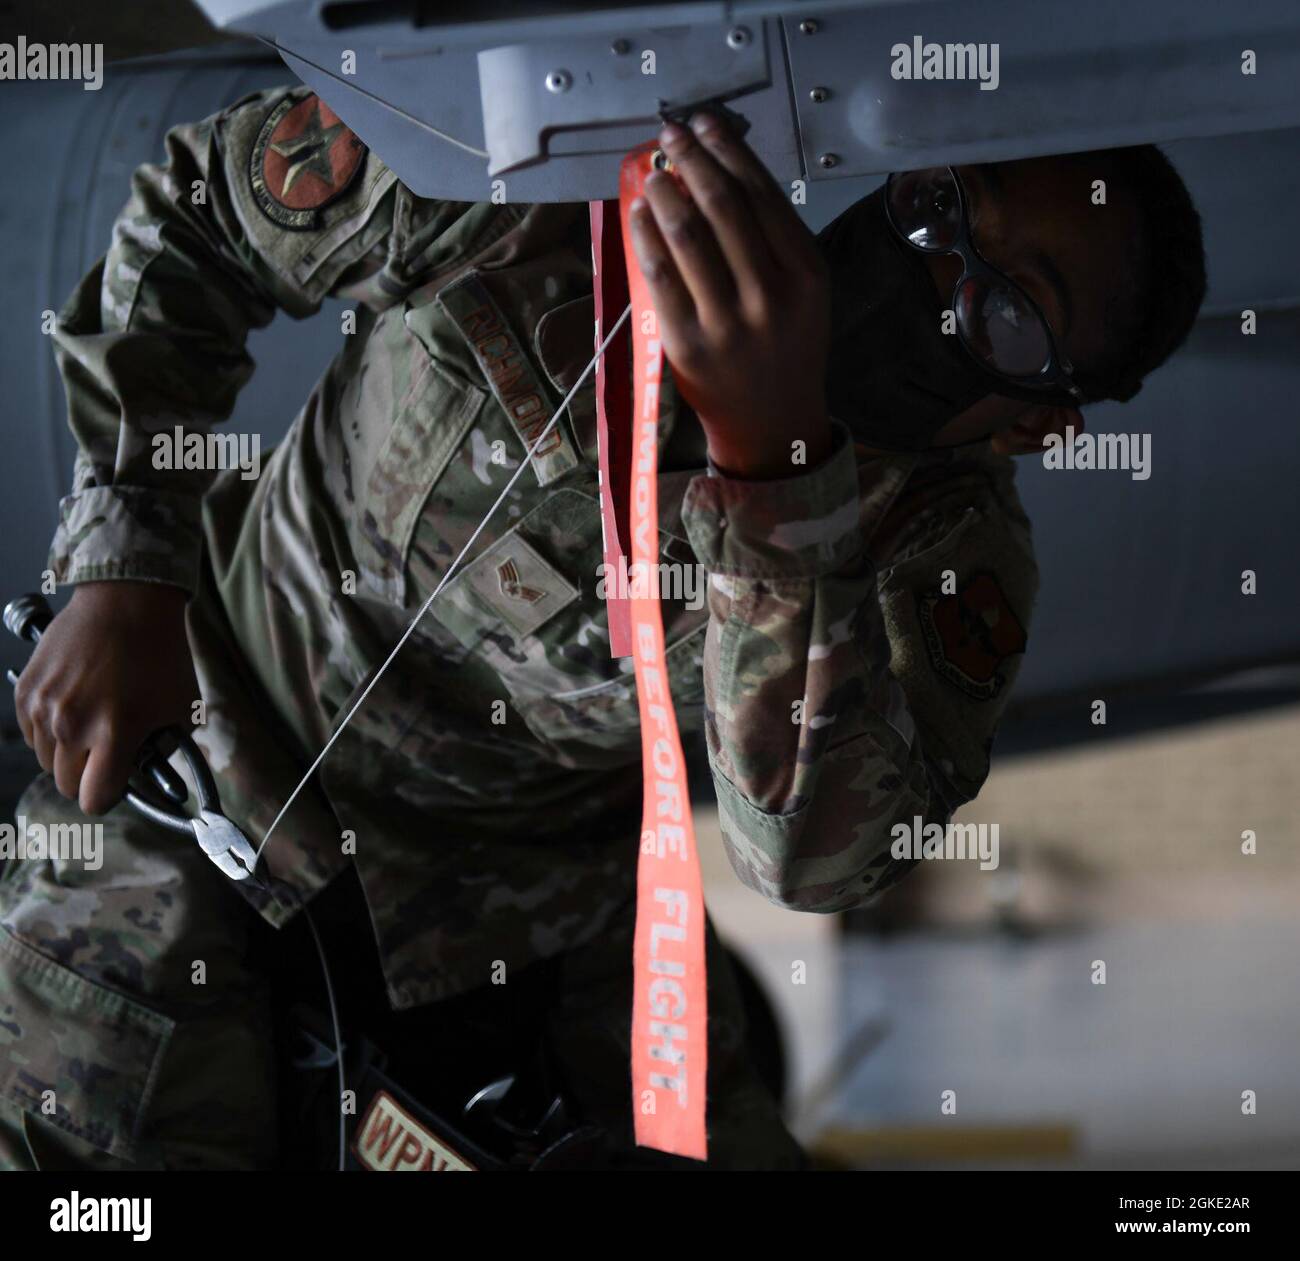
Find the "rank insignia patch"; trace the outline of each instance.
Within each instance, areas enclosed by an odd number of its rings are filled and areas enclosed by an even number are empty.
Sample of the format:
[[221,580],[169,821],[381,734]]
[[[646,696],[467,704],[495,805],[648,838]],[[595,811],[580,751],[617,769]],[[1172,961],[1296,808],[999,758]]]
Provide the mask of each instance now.
[[534,604],[545,598],[547,594],[545,590],[528,586],[522,583],[517,566],[513,558],[508,559],[499,565],[497,570],[502,594],[511,598],[521,600],[529,604]]
[[362,166],[367,148],[324,102],[313,94],[301,100],[287,99],[274,109],[260,129],[250,160],[250,182],[260,208],[275,222],[290,229],[309,229],[317,226],[318,212],[345,192]]
[[920,593],[917,598],[920,624],[935,670],[950,683],[979,700],[996,698],[1006,681],[999,668],[1008,657],[1024,652],[1028,634],[1009,604],[994,574],[982,571],[974,576],[954,594]]
[[[532,636],[552,617],[580,596],[579,590],[525,539],[512,530],[502,537],[466,568],[447,589],[453,605],[462,597],[459,588],[468,588],[476,599],[492,611],[518,637]],[[473,616],[473,624],[481,629],[484,617],[479,613]]]

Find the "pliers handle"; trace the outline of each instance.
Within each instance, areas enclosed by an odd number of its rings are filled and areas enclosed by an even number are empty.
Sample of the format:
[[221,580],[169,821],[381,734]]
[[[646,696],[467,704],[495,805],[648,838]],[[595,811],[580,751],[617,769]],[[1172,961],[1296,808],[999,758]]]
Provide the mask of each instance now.
[[[152,801],[138,791],[129,787],[123,797],[139,814],[171,830],[192,837],[219,869],[234,881],[253,879],[258,855],[244,834],[222,811],[216,783],[207,762],[191,735],[178,728],[168,728],[149,737],[136,760],[136,770],[158,787],[167,805]],[[42,595],[32,593],[15,598],[4,607],[3,624],[18,637],[36,644],[54,617],[53,611]],[[184,757],[196,786],[199,814],[191,816],[182,809],[190,796],[184,780],[167,761],[161,750],[164,741],[175,744]],[[18,675],[12,669],[6,673],[11,683],[17,685]]]

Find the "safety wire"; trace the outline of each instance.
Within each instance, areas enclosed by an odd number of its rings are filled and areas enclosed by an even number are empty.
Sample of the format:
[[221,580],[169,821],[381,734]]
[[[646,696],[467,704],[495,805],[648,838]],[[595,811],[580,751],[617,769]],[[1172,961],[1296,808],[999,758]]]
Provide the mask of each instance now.
[[256,852],[259,859],[276,828],[349,723],[412,634],[433,602],[443,590],[494,514],[504,501],[581,386],[596,365],[630,313],[630,303],[624,309],[597,350],[505,486],[432,592],[424,602],[392,650],[342,720],[273,820]]
[[[276,827],[309,781],[345,728],[409,638],[431,605],[447,584],[533,458],[631,313],[630,303],[624,309],[498,496],[428,598],[423,603],[392,650],[344,717],[272,822],[256,852],[256,861],[260,858]],[[291,907],[302,911],[308,925],[322,969],[331,1016],[339,1084],[339,1170],[344,1171],[346,1156],[346,1117],[342,1105],[346,1087],[342,1035],[335,991],[322,938],[306,905],[288,885],[276,880],[273,886],[254,875],[253,880],[278,903],[283,894]]]

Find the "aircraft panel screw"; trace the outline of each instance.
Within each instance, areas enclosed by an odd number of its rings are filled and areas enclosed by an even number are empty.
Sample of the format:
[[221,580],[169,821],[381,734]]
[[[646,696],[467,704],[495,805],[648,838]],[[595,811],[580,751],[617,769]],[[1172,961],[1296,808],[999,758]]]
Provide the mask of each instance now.
[[816,33],[819,29],[819,22],[812,19],[807,19],[800,22],[799,27],[800,32],[805,35],[810,35]]
[[735,51],[745,47],[750,43],[751,37],[749,29],[743,26],[738,26],[728,31],[727,40],[727,45]]
[[547,90],[552,93],[564,93],[572,86],[572,75],[566,70],[561,69],[550,72],[547,76],[545,82]]
[[828,89],[824,87],[819,86],[811,89],[809,94],[810,98],[813,103],[822,103],[826,101],[830,94]]
[[611,51],[616,55],[624,55],[630,50],[630,44],[628,40],[621,38],[614,40],[611,46]]
[[827,152],[820,155],[818,160],[821,167],[825,169],[829,169],[835,167],[840,161],[839,155],[831,152]]

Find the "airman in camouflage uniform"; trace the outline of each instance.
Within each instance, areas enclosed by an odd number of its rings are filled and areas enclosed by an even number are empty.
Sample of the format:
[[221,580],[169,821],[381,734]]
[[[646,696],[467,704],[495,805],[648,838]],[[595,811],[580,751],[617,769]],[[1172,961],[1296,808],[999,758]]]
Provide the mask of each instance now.
[[[301,775],[478,525],[591,354],[593,297],[586,205],[463,204],[417,198],[314,95],[301,88],[261,93],[168,137],[168,164],[141,168],[109,251],[62,311],[55,341],[80,454],[50,562],[60,584],[135,578],[192,591],[187,622],[207,716],[196,734],[220,783],[225,808],[256,845]],[[602,557],[593,389],[585,385],[266,848],[265,869],[309,898],[352,863],[364,890],[392,1007],[406,1010],[486,985],[498,960],[511,972],[565,952],[574,958],[573,1037],[559,1054],[589,1110],[629,1136],[630,928],[640,793],[638,709],[630,660],[613,660],[596,576]],[[979,447],[921,455],[868,454],[840,424],[829,460],[772,482],[708,475],[703,431],[668,383],[661,402],[660,541],[663,561],[702,564],[709,574],[707,607],[663,606],[671,684],[683,733],[704,728],[727,852],[739,879],[778,905],[823,913],[858,906],[909,866],[890,857],[890,826],[918,815],[941,822],[984,781],[993,731],[1023,647],[1037,576],[1009,459]],[[199,854],[118,807],[109,814],[102,870],[47,859],[8,863],[0,893],[0,1158],[170,1167],[256,1166],[270,1159],[265,997],[248,956],[245,892],[273,924],[289,918],[284,906],[230,885]],[[153,466],[153,435],[222,422],[251,371],[244,338],[280,310],[303,319],[333,295],[355,303],[358,323],[259,477]],[[718,958],[710,970],[709,1132],[715,1162],[792,1168],[799,1154],[745,1061],[733,982]],[[19,807],[29,820],[82,818],[44,775]],[[206,961],[207,985],[192,985],[193,960]]]

